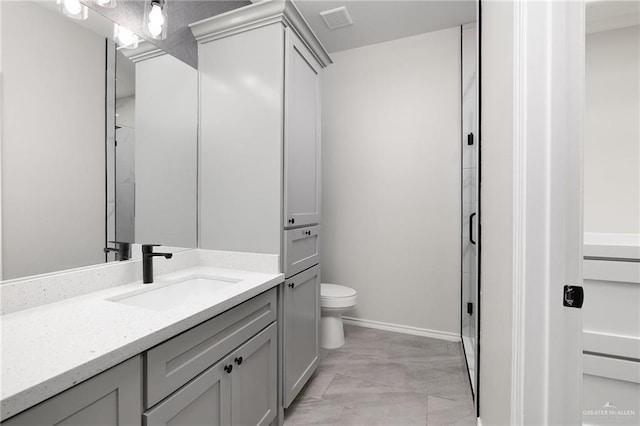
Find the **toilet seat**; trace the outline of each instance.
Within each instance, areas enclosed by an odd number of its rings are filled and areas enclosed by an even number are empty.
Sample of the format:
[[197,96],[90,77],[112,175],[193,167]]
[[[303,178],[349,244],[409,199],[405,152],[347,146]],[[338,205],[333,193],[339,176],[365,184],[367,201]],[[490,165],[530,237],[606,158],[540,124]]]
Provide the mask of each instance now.
[[355,306],[357,293],[354,289],[344,286],[334,284],[322,283],[321,288],[320,303],[322,308],[347,308]]

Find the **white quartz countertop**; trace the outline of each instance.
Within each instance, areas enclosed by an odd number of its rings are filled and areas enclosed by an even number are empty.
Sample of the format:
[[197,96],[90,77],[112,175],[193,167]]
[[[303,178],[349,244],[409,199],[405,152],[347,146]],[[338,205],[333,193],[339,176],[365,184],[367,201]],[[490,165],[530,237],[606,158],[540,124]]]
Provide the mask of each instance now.
[[[197,267],[157,277],[154,284],[132,283],[5,315],[0,318],[1,324],[1,408],[0,419],[4,420],[140,353],[281,283],[284,279],[284,274],[250,272],[212,267]],[[112,298],[194,275],[226,277],[241,280],[203,299],[191,300],[166,310],[151,310],[107,300]]]

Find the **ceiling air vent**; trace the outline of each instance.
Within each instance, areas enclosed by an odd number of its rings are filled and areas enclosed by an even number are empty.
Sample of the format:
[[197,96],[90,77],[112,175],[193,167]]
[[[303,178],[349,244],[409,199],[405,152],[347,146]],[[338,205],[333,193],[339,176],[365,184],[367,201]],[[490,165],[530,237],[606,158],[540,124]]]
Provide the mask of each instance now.
[[321,12],[320,14],[328,28],[332,30],[335,29],[353,24],[353,22],[345,6]]

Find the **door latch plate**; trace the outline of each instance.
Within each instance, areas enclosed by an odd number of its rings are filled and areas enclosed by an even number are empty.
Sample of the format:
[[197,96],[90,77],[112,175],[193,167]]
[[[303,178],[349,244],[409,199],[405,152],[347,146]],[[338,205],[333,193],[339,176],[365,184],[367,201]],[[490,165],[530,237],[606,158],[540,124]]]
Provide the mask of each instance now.
[[583,287],[577,286],[565,285],[563,295],[563,306],[568,307],[581,309],[582,308],[584,297],[584,292]]

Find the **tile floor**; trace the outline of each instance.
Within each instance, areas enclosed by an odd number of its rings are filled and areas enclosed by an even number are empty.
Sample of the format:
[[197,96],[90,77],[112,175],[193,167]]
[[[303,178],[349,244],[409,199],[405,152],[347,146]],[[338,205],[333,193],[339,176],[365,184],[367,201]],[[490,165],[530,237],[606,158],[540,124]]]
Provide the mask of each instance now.
[[312,425],[476,425],[469,382],[465,368],[461,344],[440,340],[354,326],[345,325],[346,344],[341,348],[330,351],[324,350],[318,369],[285,414],[284,426]]

